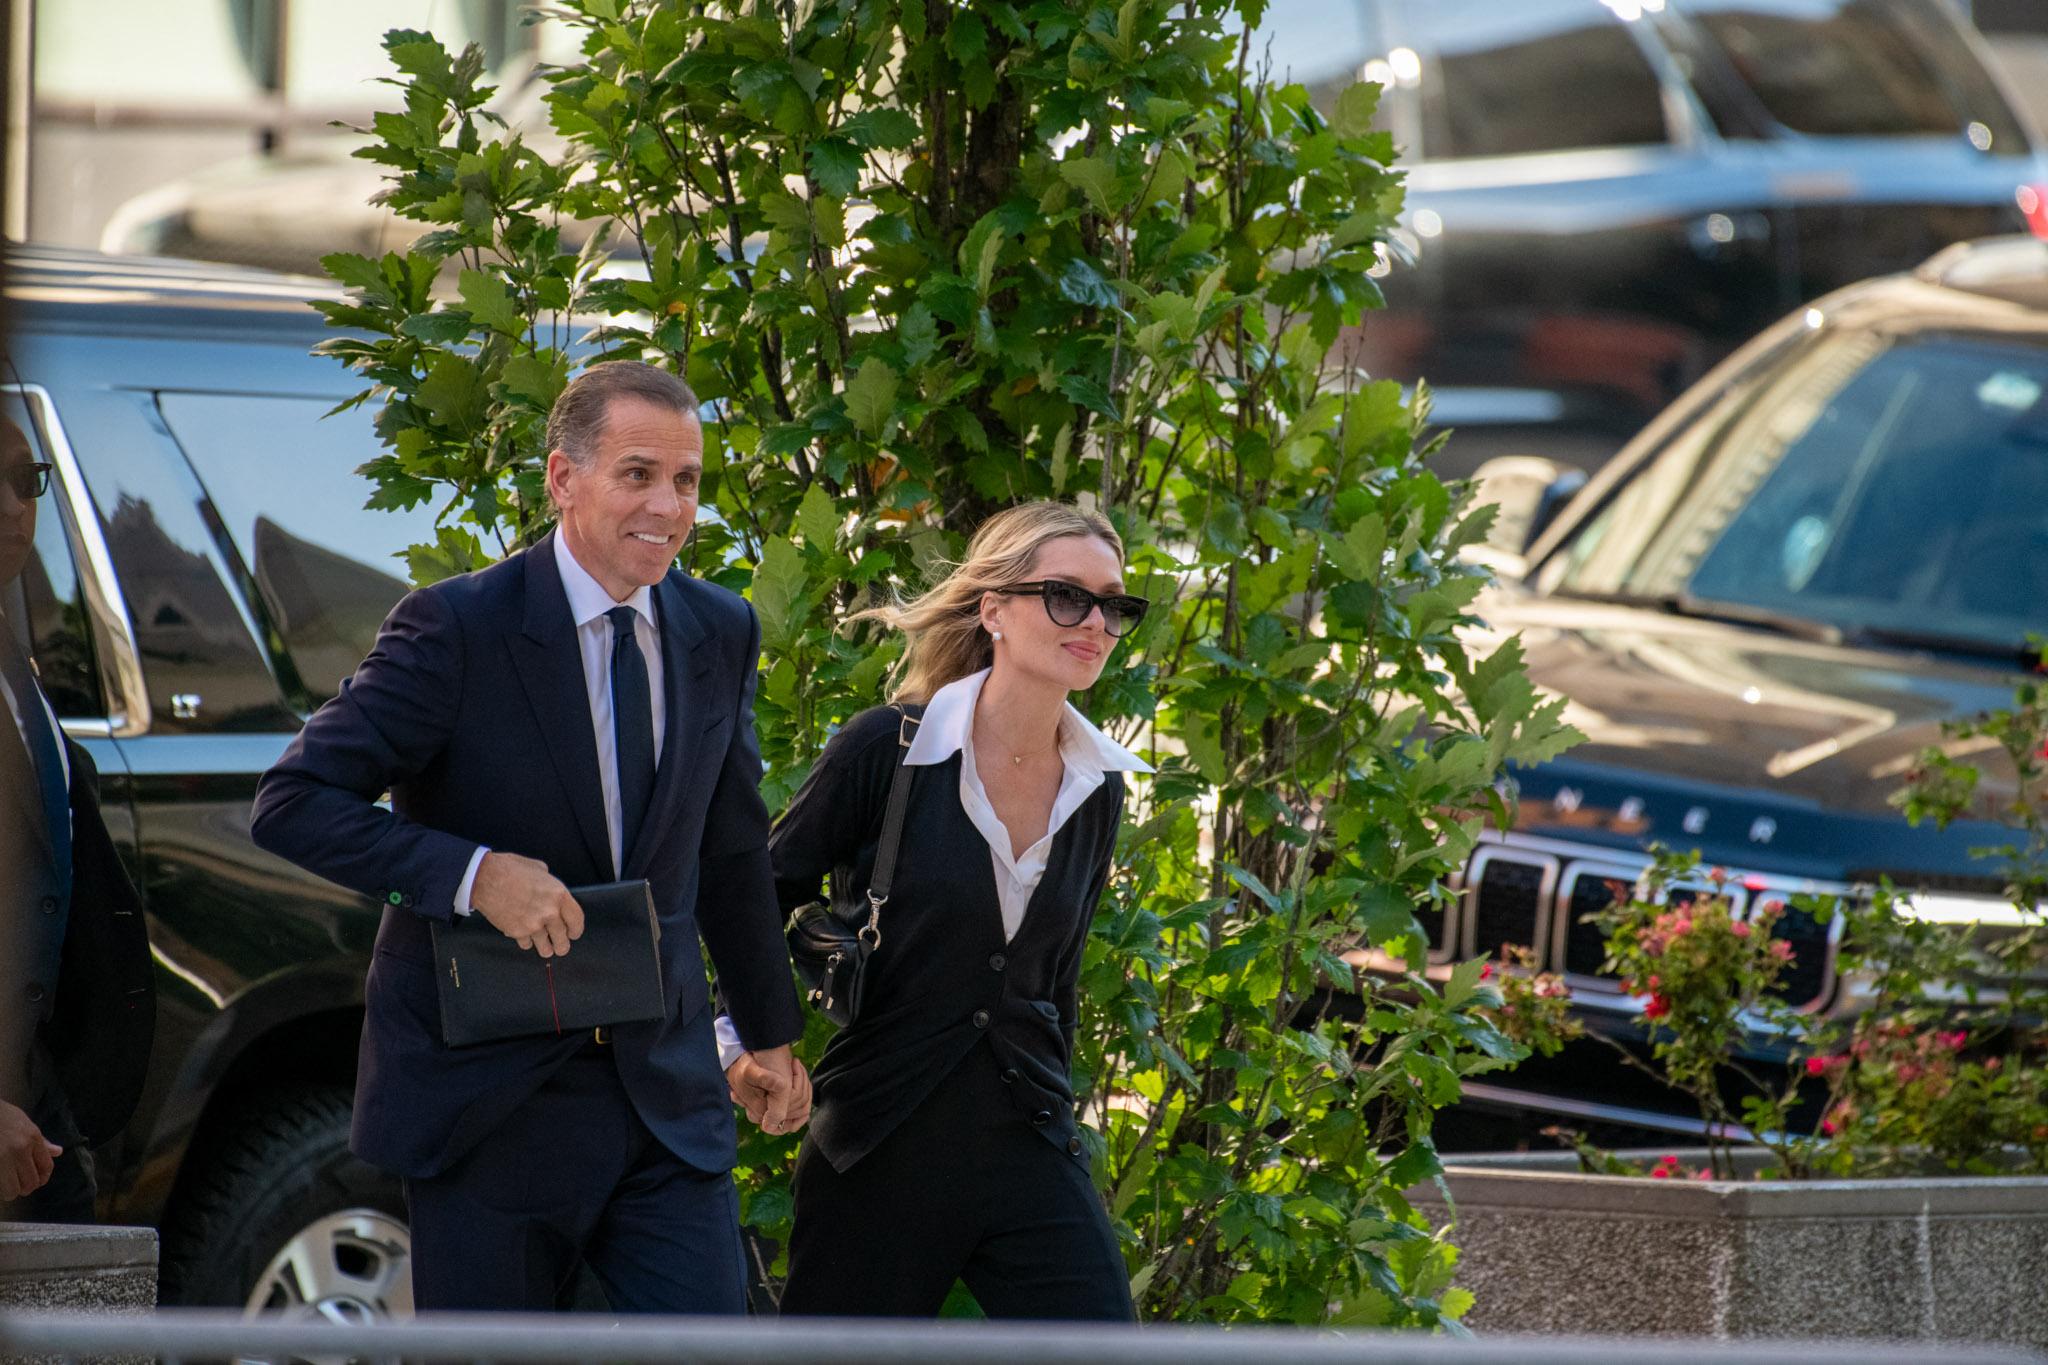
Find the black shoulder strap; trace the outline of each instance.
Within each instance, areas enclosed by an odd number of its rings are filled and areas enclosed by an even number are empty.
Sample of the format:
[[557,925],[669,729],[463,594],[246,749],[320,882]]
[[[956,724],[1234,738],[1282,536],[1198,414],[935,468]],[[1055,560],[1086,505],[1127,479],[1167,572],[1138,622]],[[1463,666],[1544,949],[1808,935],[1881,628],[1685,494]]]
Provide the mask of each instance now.
[[871,914],[859,934],[871,950],[880,945],[879,918],[881,908],[889,898],[900,843],[910,784],[910,779],[903,761],[912,743],[912,736],[920,722],[899,708],[899,744],[881,836],[868,890]]

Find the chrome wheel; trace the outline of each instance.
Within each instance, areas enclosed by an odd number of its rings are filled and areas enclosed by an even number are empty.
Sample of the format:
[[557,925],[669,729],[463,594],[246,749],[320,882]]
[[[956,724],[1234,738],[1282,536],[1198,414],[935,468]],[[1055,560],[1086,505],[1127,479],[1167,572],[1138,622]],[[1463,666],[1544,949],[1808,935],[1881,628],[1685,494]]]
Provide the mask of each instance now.
[[351,1208],[327,1215],[307,1225],[285,1243],[258,1278],[245,1307],[252,1314],[274,1315],[291,1320],[323,1320],[343,1324],[361,1324],[380,1318],[413,1316],[409,1232],[403,1221],[372,1208]]

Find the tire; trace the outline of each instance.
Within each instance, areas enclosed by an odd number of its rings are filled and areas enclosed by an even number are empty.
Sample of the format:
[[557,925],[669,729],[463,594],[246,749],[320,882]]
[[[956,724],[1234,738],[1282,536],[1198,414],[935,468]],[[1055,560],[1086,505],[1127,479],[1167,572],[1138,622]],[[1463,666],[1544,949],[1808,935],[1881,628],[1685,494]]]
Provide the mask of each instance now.
[[353,1157],[348,1150],[351,1097],[342,1086],[306,1086],[279,1090],[238,1106],[202,1132],[212,1151],[194,1150],[189,1158],[203,1161],[184,1184],[163,1229],[161,1300],[165,1303],[239,1308],[297,1318],[361,1322],[374,1318],[412,1316],[410,1246],[400,1182]]

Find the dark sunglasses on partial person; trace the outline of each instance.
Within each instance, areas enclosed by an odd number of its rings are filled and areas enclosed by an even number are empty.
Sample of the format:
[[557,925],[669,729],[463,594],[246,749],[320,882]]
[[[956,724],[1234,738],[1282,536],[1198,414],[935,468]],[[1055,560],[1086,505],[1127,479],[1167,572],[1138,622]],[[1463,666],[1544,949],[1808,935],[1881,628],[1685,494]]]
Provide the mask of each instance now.
[[41,497],[47,491],[53,465],[49,463],[28,463],[9,467],[4,472],[4,479],[19,500],[28,501]]
[[1123,636],[1142,619],[1150,605],[1148,599],[1126,594],[1098,594],[1079,585],[1057,580],[1042,580],[1015,584],[995,590],[1005,595],[1035,595],[1040,597],[1051,620],[1061,627],[1076,627],[1086,621],[1091,611],[1098,607],[1102,609],[1105,632],[1114,638]]

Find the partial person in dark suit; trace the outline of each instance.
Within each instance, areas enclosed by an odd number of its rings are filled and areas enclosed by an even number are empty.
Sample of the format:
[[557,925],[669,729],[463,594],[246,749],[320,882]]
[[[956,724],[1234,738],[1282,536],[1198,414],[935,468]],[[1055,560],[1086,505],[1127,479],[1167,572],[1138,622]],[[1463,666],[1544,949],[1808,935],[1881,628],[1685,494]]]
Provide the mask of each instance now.
[[98,810],[96,771],[84,750],[65,737],[36,679],[20,630],[3,612],[34,548],[38,501],[49,487],[50,466],[39,462],[21,426],[0,416],[0,707],[7,719],[0,727],[0,998],[0,1192],[0,1218],[38,1222],[92,1222],[97,1186],[88,1149],[114,1137],[132,1114],[145,1074],[154,1024],[153,970],[140,900],[122,865]]
[[[411,1226],[415,1304],[422,1309],[551,1309],[581,1258],[620,1311],[741,1313],[744,1277],[734,1184],[734,1094],[772,1131],[792,1130],[808,1112],[808,1081],[788,1050],[802,1026],[774,898],[752,705],[758,663],[759,623],[745,600],[674,568],[697,511],[703,446],[694,396],[673,374],[623,360],[592,366],[567,387],[550,415],[547,487],[559,513],[558,530],[503,563],[411,593],[390,614],[368,659],[307,725],[258,789],[252,830],[260,845],[386,906],[370,970],[351,1147],[362,1159],[403,1176]],[[441,1042],[429,924],[473,912],[543,957],[573,952],[583,923],[569,886],[644,878],[653,886],[668,1007],[665,1019],[565,1037],[537,1036],[452,1048]],[[701,938],[746,1051],[727,1078],[717,1064]]]
[[1123,802],[1123,773],[1151,769],[1088,722],[1066,699],[1097,680],[1117,642],[1147,608],[1123,586],[1121,542],[1107,520],[1059,503],[1035,503],[1001,512],[978,530],[960,567],[915,603],[870,613],[905,631],[910,641],[894,703],[856,715],[828,744],[771,838],[778,897],[786,910],[816,898],[828,873],[842,898],[862,899],[872,876],[888,794],[900,756],[911,781],[898,859],[857,1021],[833,1038],[816,1068],[816,1114],[796,1165],[794,1225],[782,1311],[786,1314],[931,1316],[961,1278],[991,1318],[1132,1319],[1125,1265],[1091,1179],[1069,1079],[1082,951],[1110,870]]

